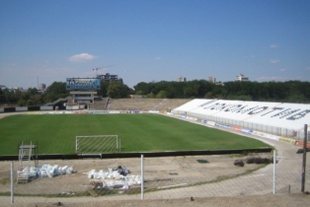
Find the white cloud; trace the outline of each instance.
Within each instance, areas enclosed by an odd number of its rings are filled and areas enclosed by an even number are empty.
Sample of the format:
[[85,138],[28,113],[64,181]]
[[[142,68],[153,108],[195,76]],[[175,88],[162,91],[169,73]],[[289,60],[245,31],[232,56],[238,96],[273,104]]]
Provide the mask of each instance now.
[[280,60],[276,59],[271,59],[268,61],[272,64],[276,64],[280,62]]
[[287,71],[287,68],[281,68],[280,71],[283,72]]
[[270,46],[269,44],[269,48],[274,49],[278,48],[279,46],[275,44],[271,44]]
[[88,53],[82,53],[74,55],[73,55],[69,57],[69,61],[74,62],[82,62],[92,60],[96,58],[95,56]]

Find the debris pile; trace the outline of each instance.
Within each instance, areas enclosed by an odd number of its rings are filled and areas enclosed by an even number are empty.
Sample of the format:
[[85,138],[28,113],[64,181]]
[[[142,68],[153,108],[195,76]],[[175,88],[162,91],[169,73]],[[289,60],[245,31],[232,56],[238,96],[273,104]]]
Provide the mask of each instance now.
[[268,164],[272,162],[272,160],[268,158],[254,157],[250,157],[248,158],[244,161],[248,164]]
[[243,167],[246,164],[244,163],[249,164],[268,164],[273,162],[273,158],[269,159],[270,158],[253,157],[249,157],[244,160],[242,159],[238,159],[234,161],[234,165],[237,166]]
[[141,185],[141,176],[137,175],[131,175],[129,170],[124,167],[120,166],[116,167],[118,168],[111,169],[113,168],[108,168],[108,171],[105,171],[101,170],[97,171],[94,169],[92,170],[87,173],[89,179],[95,179],[90,182],[90,188],[95,189],[112,189],[117,188],[123,190],[127,190],[131,187],[135,185]]
[[62,175],[75,173],[74,172],[73,167],[65,166],[53,165],[47,164],[45,164],[41,166],[31,167],[25,167],[23,170],[19,171],[18,172],[19,175],[30,178],[34,179],[35,178],[43,178],[48,177],[50,178]]

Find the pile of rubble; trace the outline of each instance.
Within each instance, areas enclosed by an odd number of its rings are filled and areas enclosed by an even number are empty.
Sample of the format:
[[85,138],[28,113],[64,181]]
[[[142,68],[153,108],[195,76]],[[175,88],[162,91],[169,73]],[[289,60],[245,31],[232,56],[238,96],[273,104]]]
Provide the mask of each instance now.
[[92,189],[112,189],[117,188],[123,190],[127,190],[131,187],[137,185],[141,185],[141,176],[137,175],[131,175],[129,170],[124,167],[120,166],[118,166],[118,167],[114,169],[110,168],[106,171],[101,170],[97,171],[94,169],[88,172],[87,174],[89,179],[93,179],[92,180],[88,186]]
[[41,178],[49,177],[50,178],[62,175],[75,173],[74,172],[73,167],[65,166],[53,165],[47,164],[45,164],[41,166],[31,167],[26,167],[20,171],[16,172],[18,173],[18,175],[30,178],[30,179]]
[[273,159],[268,158],[254,157],[249,157],[244,160],[242,159],[238,159],[234,161],[234,165],[237,166],[243,167],[245,163],[248,164],[268,164],[273,162]]

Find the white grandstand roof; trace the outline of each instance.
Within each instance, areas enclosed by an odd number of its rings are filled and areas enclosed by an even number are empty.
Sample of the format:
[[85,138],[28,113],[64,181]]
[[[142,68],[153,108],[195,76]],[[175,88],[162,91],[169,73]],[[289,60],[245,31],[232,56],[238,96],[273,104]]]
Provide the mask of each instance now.
[[310,104],[295,104],[291,103],[269,102],[240,101],[232,100],[199,99],[195,99],[173,110],[174,113],[185,114],[194,114],[202,118],[208,119],[208,117],[215,117],[219,119],[224,119],[255,124],[259,124],[282,128],[292,129],[299,130],[303,128],[305,124],[310,124]]

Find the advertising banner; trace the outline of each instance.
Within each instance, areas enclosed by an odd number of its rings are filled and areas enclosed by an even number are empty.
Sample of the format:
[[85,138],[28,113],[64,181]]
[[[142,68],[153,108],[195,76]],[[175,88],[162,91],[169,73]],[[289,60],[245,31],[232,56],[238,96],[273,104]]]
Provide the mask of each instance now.
[[100,90],[100,79],[92,78],[67,78],[66,81],[66,90],[71,90],[69,91],[76,90],[81,90],[85,91],[90,90]]

